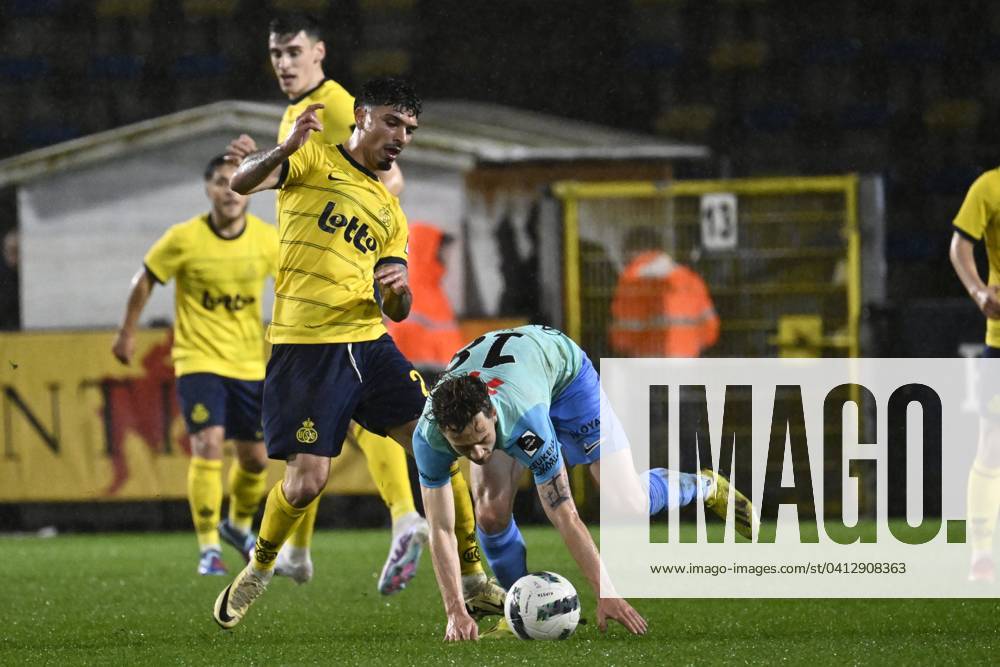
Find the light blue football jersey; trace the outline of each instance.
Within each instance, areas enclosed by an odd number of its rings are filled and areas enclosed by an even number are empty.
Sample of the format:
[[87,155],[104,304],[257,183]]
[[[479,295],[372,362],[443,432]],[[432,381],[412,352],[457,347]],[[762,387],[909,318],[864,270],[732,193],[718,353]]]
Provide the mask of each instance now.
[[[548,327],[532,325],[487,333],[457,352],[447,369],[449,374],[477,374],[487,385],[497,416],[497,447],[529,468],[538,484],[548,481],[561,470],[563,461],[558,440],[549,413],[552,402],[576,377],[581,369],[583,353],[579,346],[559,330]],[[440,487],[449,481],[449,468],[458,456],[431,418],[431,400],[428,399],[413,436],[413,448],[421,484],[429,488]]]

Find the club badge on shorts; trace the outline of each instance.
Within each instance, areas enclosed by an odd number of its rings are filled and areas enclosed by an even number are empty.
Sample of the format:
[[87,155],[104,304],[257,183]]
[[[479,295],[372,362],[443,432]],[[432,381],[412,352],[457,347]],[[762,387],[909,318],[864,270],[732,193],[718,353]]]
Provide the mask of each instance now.
[[314,428],[314,423],[311,419],[307,418],[302,424],[301,428],[296,431],[296,440],[304,444],[312,444],[316,442],[318,438],[318,431]]

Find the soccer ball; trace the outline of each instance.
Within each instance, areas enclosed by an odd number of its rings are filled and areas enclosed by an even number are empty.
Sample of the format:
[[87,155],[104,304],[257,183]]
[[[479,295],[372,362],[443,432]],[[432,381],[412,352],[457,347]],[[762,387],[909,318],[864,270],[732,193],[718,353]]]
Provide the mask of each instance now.
[[580,615],[580,607],[577,591],[571,583],[559,574],[545,571],[526,575],[515,582],[507,593],[505,604],[505,616],[511,628],[520,639],[531,640],[561,640],[570,637],[576,629]]

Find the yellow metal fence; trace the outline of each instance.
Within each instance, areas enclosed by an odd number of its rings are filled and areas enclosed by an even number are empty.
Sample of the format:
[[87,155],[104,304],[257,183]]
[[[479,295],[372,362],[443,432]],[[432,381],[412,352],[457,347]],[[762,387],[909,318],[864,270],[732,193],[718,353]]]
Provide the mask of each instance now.
[[[564,329],[594,357],[617,356],[609,344],[610,307],[618,277],[624,266],[624,238],[637,227],[653,228],[662,240],[662,248],[679,262],[693,268],[705,279],[721,321],[720,341],[706,353],[715,356],[858,356],[861,302],[860,241],[858,218],[858,178],[853,174],[844,176],[716,180],[704,181],[583,183],[562,181],[553,188],[563,207],[564,233]],[[711,203],[720,199],[733,203],[730,244],[721,248],[706,241],[712,214]]]

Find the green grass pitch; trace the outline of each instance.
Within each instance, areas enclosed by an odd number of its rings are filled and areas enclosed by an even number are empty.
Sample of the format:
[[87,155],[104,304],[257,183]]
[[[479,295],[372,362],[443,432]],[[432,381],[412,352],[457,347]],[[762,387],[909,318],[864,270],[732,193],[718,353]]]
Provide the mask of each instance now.
[[[0,592],[0,665],[65,664],[229,664],[488,665],[511,664],[607,665],[766,664],[964,664],[996,662],[999,642],[1000,603],[989,600],[637,600],[634,606],[651,621],[648,637],[631,637],[619,626],[602,637],[593,622],[594,599],[552,528],[528,528],[529,563],[533,569],[551,569],[567,575],[579,587],[586,624],[565,642],[523,642],[512,638],[457,646],[442,643],[444,617],[428,557],[408,590],[391,598],[380,597],[374,587],[387,547],[387,531],[325,531],[317,534],[313,552],[317,576],[306,586],[277,578],[240,626],[230,632],[219,629],[211,619],[212,602],[230,578],[196,576],[194,536],[186,533],[59,536],[51,539],[0,537],[4,574]],[[239,567],[239,558],[230,550],[225,556],[231,568]]]

